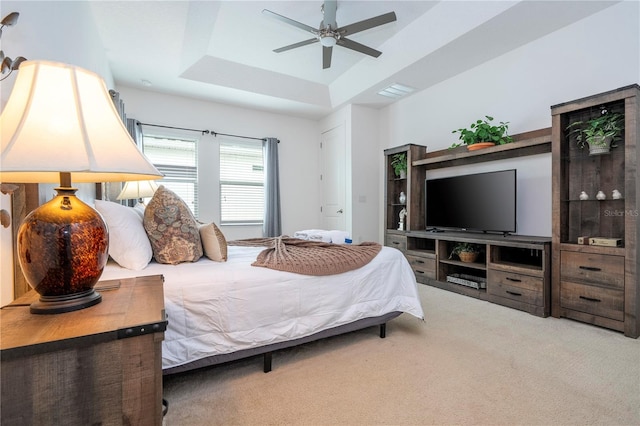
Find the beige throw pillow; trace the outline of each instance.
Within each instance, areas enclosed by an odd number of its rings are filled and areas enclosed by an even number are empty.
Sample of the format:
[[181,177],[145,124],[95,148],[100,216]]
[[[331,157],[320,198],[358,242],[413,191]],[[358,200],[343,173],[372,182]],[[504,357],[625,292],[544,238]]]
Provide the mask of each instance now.
[[197,222],[191,211],[184,201],[172,191],[160,185],[145,210],[143,224],[152,247],[154,259],[159,263],[170,264],[177,264],[183,262],[194,262],[202,257],[203,251]]
[[199,230],[204,251],[204,255],[208,257],[209,259],[220,262],[227,262],[227,243],[225,237],[218,227],[213,223],[209,224],[204,224],[200,225]]

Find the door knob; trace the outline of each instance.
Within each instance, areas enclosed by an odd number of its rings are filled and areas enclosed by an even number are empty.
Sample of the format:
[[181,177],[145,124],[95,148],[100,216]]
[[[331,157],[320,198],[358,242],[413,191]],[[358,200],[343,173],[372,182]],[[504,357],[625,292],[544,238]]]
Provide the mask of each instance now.
[[343,209],[340,209],[336,212],[339,213],[343,213]]

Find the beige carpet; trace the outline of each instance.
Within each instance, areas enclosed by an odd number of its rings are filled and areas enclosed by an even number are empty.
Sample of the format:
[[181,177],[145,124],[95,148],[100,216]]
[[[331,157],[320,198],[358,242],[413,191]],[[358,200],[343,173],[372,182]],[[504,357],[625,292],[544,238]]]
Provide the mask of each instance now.
[[544,318],[419,284],[419,289],[426,317],[424,322],[405,314],[388,323],[386,340],[377,337],[377,327],[274,353],[272,373],[264,374],[260,357],[165,378],[165,395],[170,405],[165,421],[166,426],[205,425],[420,425],[466,424],[489,425],[640,425],[640,340],[627,338],[619,333],[564,319]]

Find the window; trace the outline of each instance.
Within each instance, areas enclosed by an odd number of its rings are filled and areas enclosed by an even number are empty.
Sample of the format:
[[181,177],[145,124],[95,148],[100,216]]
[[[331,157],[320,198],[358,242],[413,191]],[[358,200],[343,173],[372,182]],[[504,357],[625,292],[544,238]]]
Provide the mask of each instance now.
[[262,224],[264,216],[264,174],[262,142],[238,142],[226,140],[220,142],[220,190],[221,224]]
[[198,206],[197,202],[198,188],[197,157],[197,140],[192,140],[143,135],[143,152],[148,158],[165,177],[157,182],[174,192],[191,208],[194,216],[198,217]]

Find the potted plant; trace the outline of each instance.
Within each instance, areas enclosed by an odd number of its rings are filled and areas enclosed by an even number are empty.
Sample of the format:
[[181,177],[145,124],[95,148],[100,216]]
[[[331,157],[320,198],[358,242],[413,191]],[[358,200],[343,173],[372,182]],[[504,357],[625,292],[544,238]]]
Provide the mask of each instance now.
[[455,143],[450,147],[454,148],[466,144],[469,150],[473,150],[495,145],[500,145],[513,142],[513,139],[508,134],[508,122],[501,122],[496,125],[491,123],[495,118],[486,115],[484,119],[478,119],[467,128],[462,128],[452,131],[452,133],[459,133],[459,138],[463,143]]
[[401,178],[406,178],[407,164],[407,157],[406,153],[399,153],[392,156],[391,165],[394,170],[395,175]]
[[464,242],[459,242],[454,246],[450,255],[448,259],[452,259],[455,254],[459,259],[464,262],[474,262],[477,258],[480,252],[480,246],[476,244]]
[[589,155],[599,155],[609,153],[611,148],[615,147],[615,141],[620,139],[624,126],[624,115],[610,112],[602,106],[600,115],[592,119],[585,121],[577,121],[570,124],[566,127],[568,137],[575,136],[576,142],[580,148],[584,148],[585,144],[589,146]]

